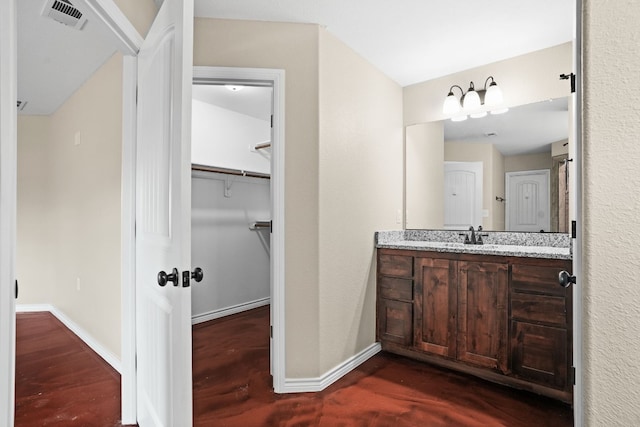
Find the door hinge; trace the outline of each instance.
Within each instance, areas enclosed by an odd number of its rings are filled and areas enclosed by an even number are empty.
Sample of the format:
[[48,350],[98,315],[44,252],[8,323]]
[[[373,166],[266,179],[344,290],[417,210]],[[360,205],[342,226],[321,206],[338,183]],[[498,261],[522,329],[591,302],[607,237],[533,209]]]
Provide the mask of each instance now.
[[270,118],[270,127],[273,128],[273,115],[271,115]]
[[571,223],[571,237],[573,238],[577,238],[577,223],[574,219]]
[[269,222],[269,227],[270,233],[273,233],[273,222],[271,219]]
[[270,338],[273,338],[273,327],[271,324],[270,329]]
[[136,84],[135,99],[136,104],[138,104],[138,87]]
[[576,370],[574,366],[572,366],[569,371],[569,384],[574,385],[576,384]]
[[570,79],[571,89],[571,93],[575,93],[576,91],[576,77],[575,73],[565,74],[564,73],[559,76],[561,80],[566,80]]

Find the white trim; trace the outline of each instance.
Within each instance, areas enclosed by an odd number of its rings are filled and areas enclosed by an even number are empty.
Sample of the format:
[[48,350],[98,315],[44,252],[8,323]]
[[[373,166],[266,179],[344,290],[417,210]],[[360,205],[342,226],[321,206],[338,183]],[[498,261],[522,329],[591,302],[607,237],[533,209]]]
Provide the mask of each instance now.
[[575,134],[573,151],[574,165],[575,212],[577,227],[577,237],[574,241],[573,252],[573,273],[576,277],[576,285],[572,285],[573,297],[573,365],[575,369],[575,385],[573,391],[574,426],[579,427],[585,425],[584,416],[583,347],[583,281],[583,261],[582,257],[583,233],[583,160],[582,156],[583,144],[582,127],[583,123],[582,110],[583,89],[582,84],[583,77],[582,56],[582,31],[583,25],[582,0],[576,0],[576,36],[573,55],[574,61],[574,71],[576,75],[576,94],[570,98],[574,103],[574,120],[573,125]]
[[143,42],[143,38],[115,3],[111,0],[75,0],[73,3],[78,9],[87,14],[95,20],[104,24],[107,28],[107,34],[112,37],[113,42],[120,52],[126,55],[136,56]]
[[136,318],[135,257],[136,252],[135,243],[135,217],[136,195],[135,191],[136,183],[135,175],[136,155],[136,124],[137,58],[132,56],[123,56],[123,105],[122,128],[122,165],[121,188],[121,334],[122,369],[121,386],[121,418],[122,424],[136,424],[137,420],[136,357],[136,330],[135,325]]
[[288,393],[315,392],[322,391],[335,382],[381,351],[381,343],[375,343],[335,367],[320,377],[314,378],[286,379],[283,392]]
[[0,416],[0,426],[13,426],[15,406],[15,315],[16,243],[17,171],[17,54],[16,41],[17,37],[16,0],[10,0],[3,3],[3,9],[0,15],[0,237],[0,350]]
[[242,80],[271,82],[273,86],[273,115],[274,115],[271,158],[271,192],[272,221],[273,231],[271,237],[271,318],[273,334],[271,344],[271,360],[274,392],[279,393],[286,392],[285,379],[285,261],[285,138],[285,71],[276,69],[221,67],[205,67],[195,66],[193,72],[193,82],[204,84],[215,81]]
[[216,319],[261,307],[270,304],[270,297],[260,299],[223,308],[192,316],[192,325],[194,325]]
[[54,306],[49,304],[29,304],[27,305],[16,305],[16,312],[40,312],[47,311],[52,314],[89,347],[106,362],[111,366],[119,373],[121,372],[121,363],[118,357],[99,343],[95,338]]
[[42,312],[52,312],[54,308],[51,304],[16,304],[16,313],[21,313]]

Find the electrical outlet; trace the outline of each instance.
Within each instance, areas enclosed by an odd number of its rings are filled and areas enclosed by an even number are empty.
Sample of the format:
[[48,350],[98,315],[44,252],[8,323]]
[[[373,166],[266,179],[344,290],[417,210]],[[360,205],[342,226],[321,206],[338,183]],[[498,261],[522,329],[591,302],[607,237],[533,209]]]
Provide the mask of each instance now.
[[78,276],[76,280],[76,285],[77,291],[80,291],[81,289],[81,284],[80,279]]

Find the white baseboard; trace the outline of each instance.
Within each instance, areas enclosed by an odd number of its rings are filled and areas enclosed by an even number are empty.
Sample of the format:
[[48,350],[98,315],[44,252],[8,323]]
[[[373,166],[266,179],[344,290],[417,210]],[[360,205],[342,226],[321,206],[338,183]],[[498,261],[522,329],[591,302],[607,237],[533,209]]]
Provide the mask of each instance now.
[[374,343],[357,354],[348,359],[339,365],[335,367],[321,376],[316,378],[303,378],[297,379],[285,378],[284,385],[282,393],[318,392],[323,390],[344,376],[381,351],[381,343]]
[[224,308],[215,310],[192,316],[192,323],[193,325],[238,313],[270,304],[270,297],[260,299]]
[[79,338],[118,372],[121,373],[121,362],[117,356],[108,350],[92,336],[82,328],[54,306],[49,304],[16,304],[16,312],[39,312],[46,311],[51,313]]

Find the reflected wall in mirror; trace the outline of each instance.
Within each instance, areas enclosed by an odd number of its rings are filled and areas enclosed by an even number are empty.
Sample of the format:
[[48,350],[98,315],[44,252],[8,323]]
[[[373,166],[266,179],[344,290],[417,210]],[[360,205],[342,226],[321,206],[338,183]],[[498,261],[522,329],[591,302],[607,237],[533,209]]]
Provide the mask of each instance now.
[[[569,151],[571,113],[568,97],[511,107],[508,113],[460,122],[440,121],[408,126],[406,130],[406,228],[459,229],[482,225],[485,230],[568,232],[569,222],[569,193],[571,186],[566,161]],[[505,184],[508,176],[509,187]]]

